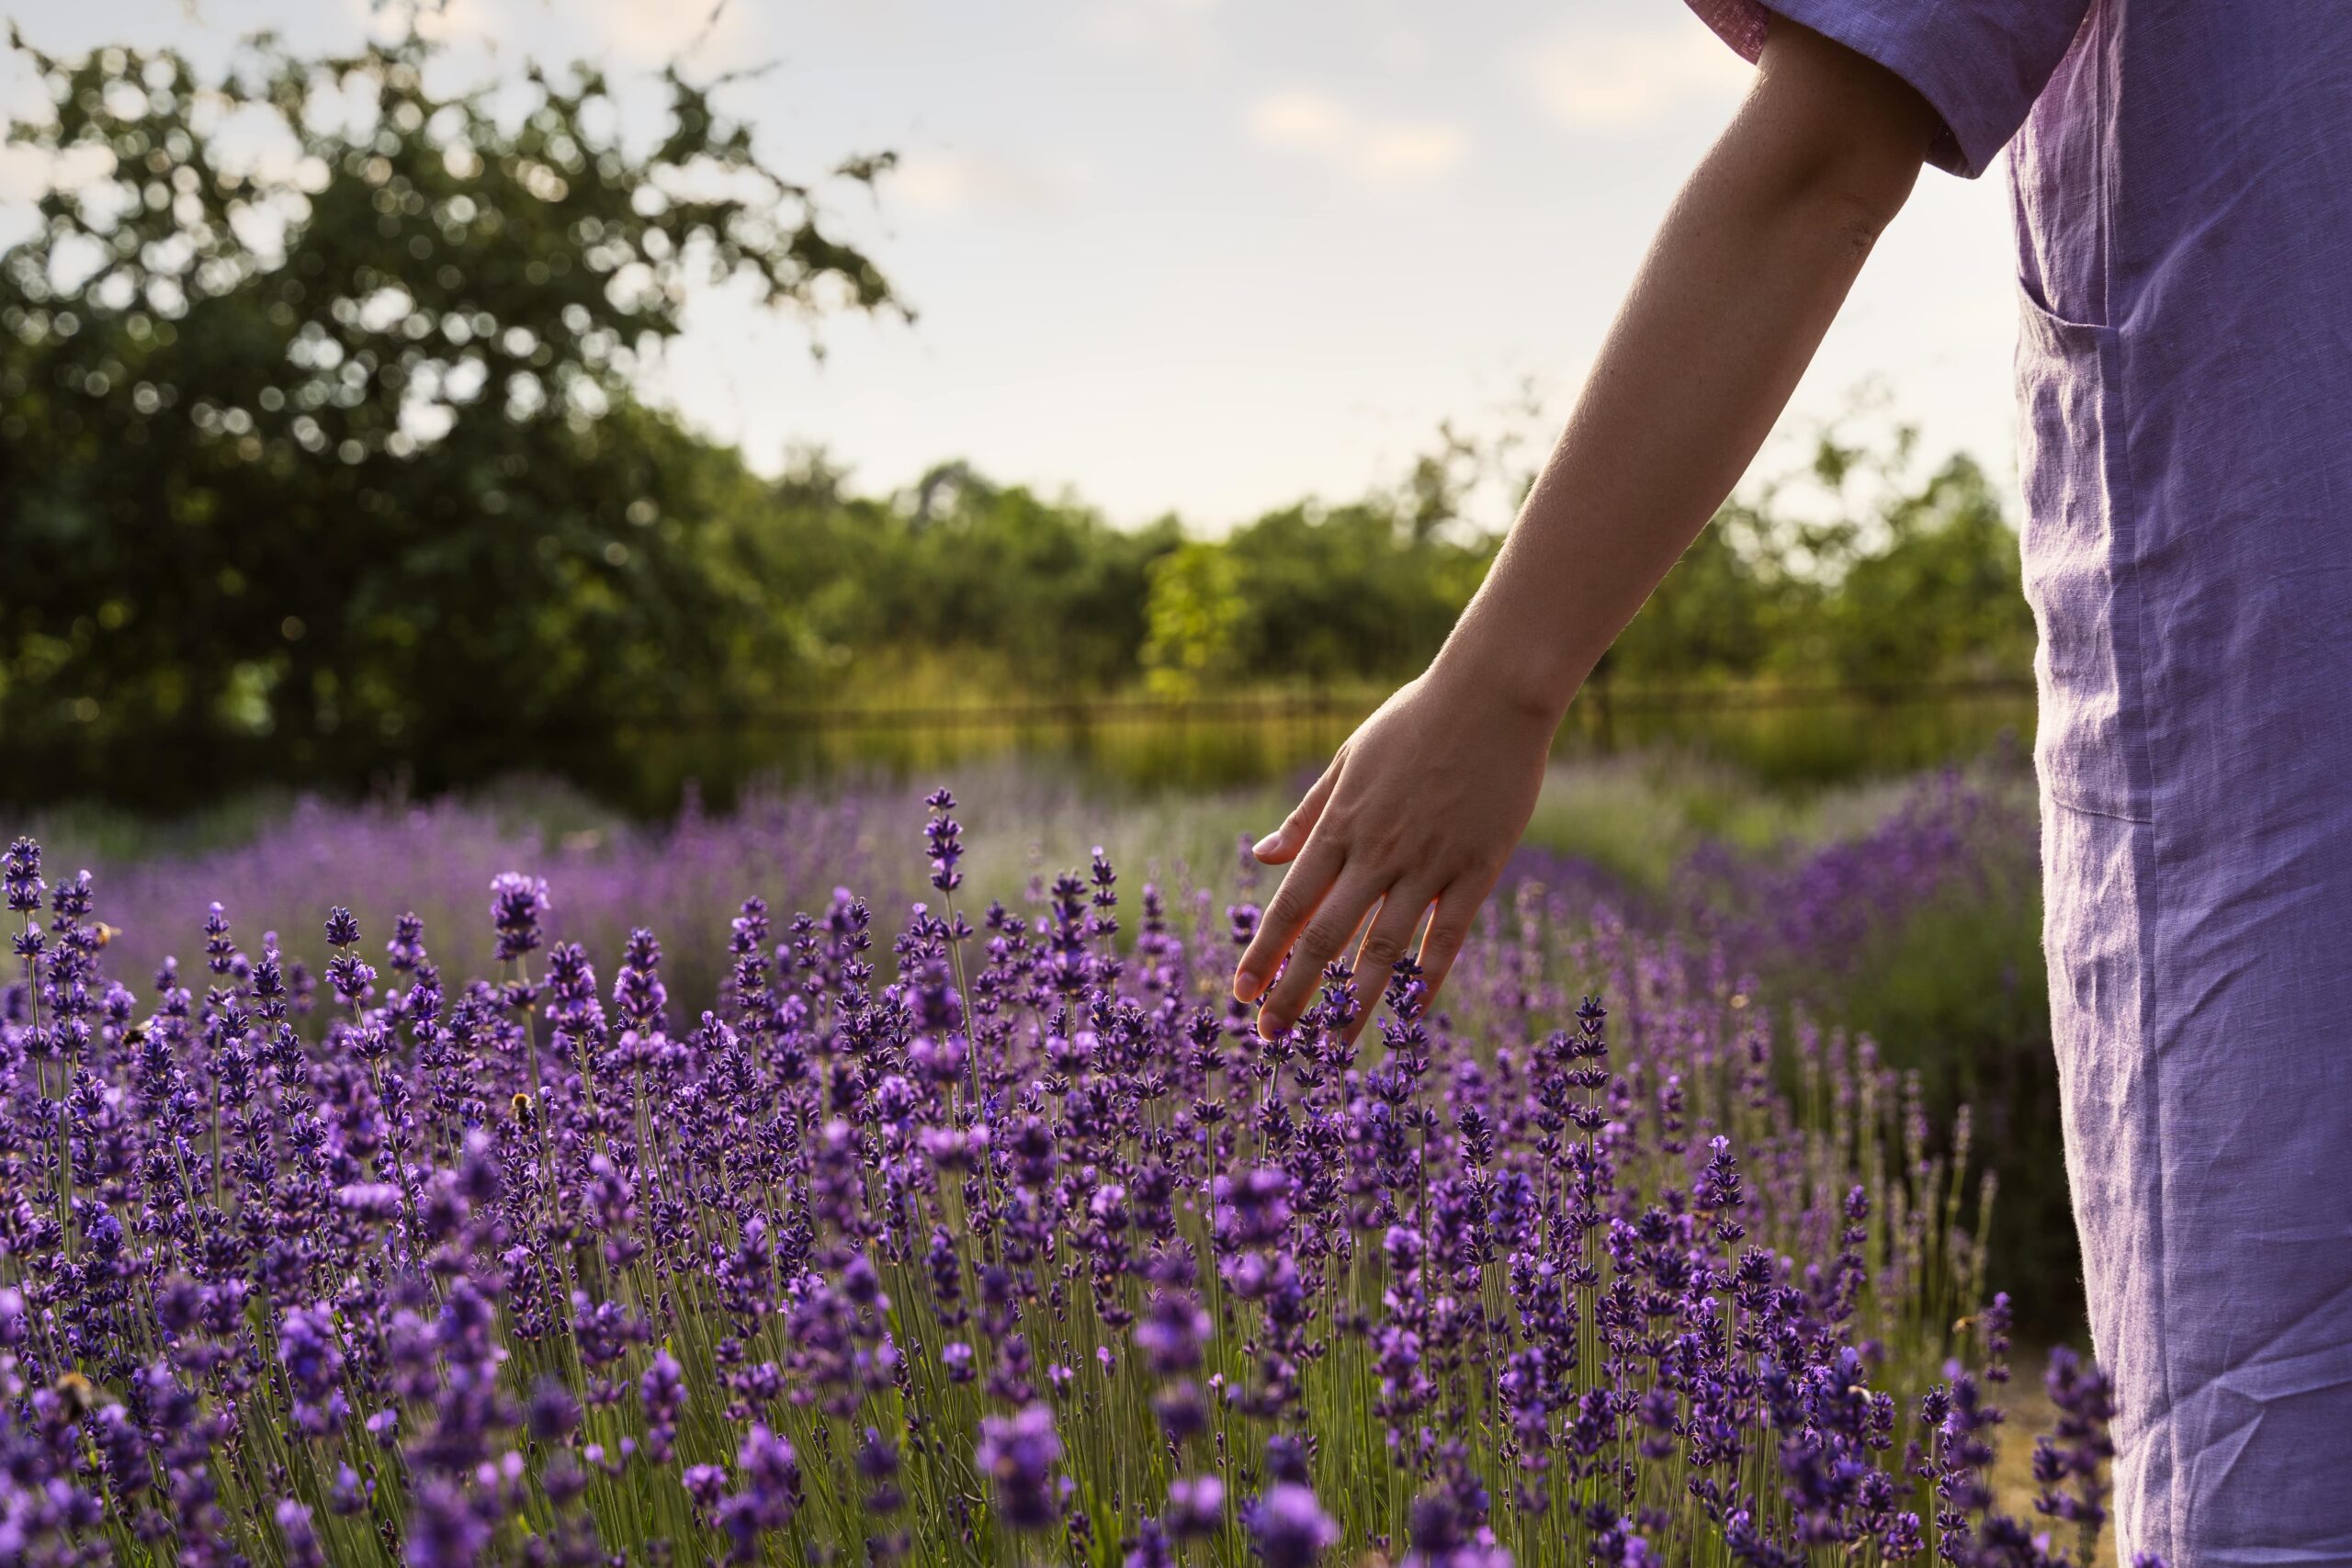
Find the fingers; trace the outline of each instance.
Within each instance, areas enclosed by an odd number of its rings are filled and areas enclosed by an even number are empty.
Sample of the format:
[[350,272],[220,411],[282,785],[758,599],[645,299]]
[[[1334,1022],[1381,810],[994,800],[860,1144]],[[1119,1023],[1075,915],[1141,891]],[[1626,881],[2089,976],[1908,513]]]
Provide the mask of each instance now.
[[1335,758],[1282,824],[1252,847],[1252,854],[1263,863],[1277,864],[1287,863],[1306,845],[1335,786],[1341,767],[1340,760]]
[[1471,878],[1457,879],[1438,896],[1436,909],[1421,944],[1419,958],[1428,995],[1432,1005],[1454,961],[1471,933],[1476,914],[1491,886],[1491,876],[1483,887]]
[[1290,953],[1288,964],[1267,995],[1260,1012],[1259,1030],[1261,1035],[1276,1034],[1295,1024],[1312,998],[1326,964],[1351,950],[1357,932],[1381,891],[1364,873],[1342,875],[1307,920]]
[[1235,998],[1246,1003],[1256,1000],[1272,977],[1282,959],[1340,875],[1344,861],[1344,851],[1328,836],[1310,844],[1288,871],[1238,964],[1233,987]]
[[1431,900],[1429,892],[1393,889],[1384,899],[1358,950],[1353,964],[1359,1009],[1345,1035],[1351,1041],[1361,1034],[1377,1008],[1396,962],[1408,951]]

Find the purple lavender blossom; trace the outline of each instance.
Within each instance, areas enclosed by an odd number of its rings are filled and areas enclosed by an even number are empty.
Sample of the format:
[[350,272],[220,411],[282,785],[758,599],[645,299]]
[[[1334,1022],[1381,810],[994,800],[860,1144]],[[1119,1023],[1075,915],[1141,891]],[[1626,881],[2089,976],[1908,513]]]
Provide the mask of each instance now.
[[[1442,1016],[1408,964],[1388,977],[1383,1028],[1362,1047],[1348,1037],[1359,991],[1343,973],[1283,1039],[1261,1041],[1221,990],[1233,934],[1258,916],[1181,875],[1143,887],[1123,931],[1120,879],[1107,853],[988,909],[976,930],[954,908],[914,906],[896,933],[874,931],[835,866],[854,866],[855,812],[763,807],[730,821],[694,817],[607,852],[516,844],[453,808],[368,818],[306,807],[286,845],[127,874],[140,892],[133,946],[97,919],[107,878],[50,887],[20,840],[4,860],[22,976],[0,987],[0,1160],[19,1176],[19,1202],[0,1217],[0,1554],[62,1562],[127,1540],[196,1562],[252,1540],[309,1564],[353,1541],[394,1540],[410,1562],[809,1559],[878,1562],[1023,1549],[1141,1565],[1378,1553],[1416,1568],[1496,1568],[1514,1551],[1642,1568],[1690,1549],[1792,1564],[1953,1542],[1954,1560],[2044,1562],[1984,1485],[2007,1306],[1962,1299],[1974,1239],[1959,1234],[1923,1114],[1863,1043],[1779,1031],[1748,979],[1622,918],[1559,919],[1532,893],[1456,964]],[[2037,1460],[2046,1515],[2088,1532],[2103,1519],[2110,1399],[2096,1372],[2052,1359],[2060,1428]],[[336,908],[307,966],[272,933],[327,887],[317,840],[368,846],[352,876],[373,903]],[[963,829],[931,803],[922,856],[893,893],[963,889]],[[482,952],[479,890],[495,868],[526,863],[560,874],[497,875],[490,924],[503,975],[474,978],[442,953]],[[1630,1002],[1615,1019],[1561,984],[1585,973]],[[1847,1167],[1853,1137],[1905,1153],[1884,1172]],[[255,1431],[283,1445],[284,1469],[248,1474]],[[359,951],[360,927],[391,932],[378,973]],[[785,918],[773,896],[805,890],[813,911]],[[1925,1402],[1895,1399],[1959,1358]]]
[[801,1502],[800,1463],[792,1444],[756,1422],[745,1437],[736,1458],[741,1488],[718,1506],[718,1522],[729,1534],[735,1560],[749,1561],[756,1557],[759,1536],[788,1527]]
[[1052,1479],[1062,1451],[1050,1410],[1043,1404],[1031,1404],[1012,1417],[983,1417],[975,1460],[979,1471],[989,1478],[999,1517],[1014,1530],[1035,1530],[1051,1526],[1057,1513]]
[[1187,1292],[1159,1292],[1134,1332],[1136,1344],[1145,1351],[1148,1367],[1157,1375],[1167,1376],[1192,1371],[1200,1365],[1202,1345],[1210,1333],[1210,1317]]
[[2105,1465],[2115,1454],[2109,1428],[2114,1414],[2110,1382],[2103,1371],[2083,1361],[2071,1348],[2061,1346],[2052,1349],[2044,1374],[2047,1393],[2061,1415],[2054,1432],[2038,1438],[2033,1457],[2033,1475],[2041,1489],[2035,1503],[2037,1512],[2077,1527],[2079,1558],[2087,1564],[2092,1559],[2099,1534],[2108,1518]]
[[1170,1486],[1165,1517],[1169,1533],[1180,1540],[1216,1535],[1224,1526],[1225,1488],[1216,1476],[1204,1475],[1175,1481]]
[[313,1523],[311,1509],[291,1498],[280,1500],[276,1506],[273,1516],[283,1547],[287,1568],[325,1568],[327,1559]]
[[34,913],[40,910],[45,886],[40,875],[41,855],[39,844],[29,838],[18,837],[12,841],[0,866],[0,882],[5,884],[6,908],[15,913]]
[[534,1387],[526,1406],[526,1426],[532,1437],[541,1443],[558,1443],[570,1437],[581,1423],[581,1404],[561,1382],[551,1377],[542,1377]]
[[955,796],[944,787],[928,795],[923,803],[932,814],[924,830],[932,874],[931,885],[942,894],[950,894],[963,883],[958,865],[962,853],[961,827],[948,815],[956,809]]
[[492,880],[492,919],[497,932],[496,957],[501,964],[518,960],[541,944],[541,925],[550,906],[546,881],[514,873],[503,873]]
[[1244,1506],[1244,1523],[1255,1555],[1269,1568],[1309,1568],[1342,1539],[1340,1529],[1326,1514],[1309,1487],[1283,1482]]

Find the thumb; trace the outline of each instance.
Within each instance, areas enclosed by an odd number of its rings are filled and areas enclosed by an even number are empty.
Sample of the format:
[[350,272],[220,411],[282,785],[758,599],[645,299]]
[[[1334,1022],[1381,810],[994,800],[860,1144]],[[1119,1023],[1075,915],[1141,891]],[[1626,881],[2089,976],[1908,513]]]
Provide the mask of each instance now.
[[1288,863],[1303,849],[1325,808],[1336,784],[1341,763],[1336,758],[1279,827],[1251,846],[1251,854],[1262,863],[1280,864]]

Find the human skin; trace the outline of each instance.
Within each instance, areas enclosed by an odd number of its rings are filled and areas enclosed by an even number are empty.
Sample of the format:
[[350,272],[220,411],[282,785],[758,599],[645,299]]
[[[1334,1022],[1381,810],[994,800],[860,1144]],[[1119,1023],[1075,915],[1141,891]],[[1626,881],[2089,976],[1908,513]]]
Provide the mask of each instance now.
[[1533,809],[1552,740],[1568,705],[1602,654],[1729,493],[1774,423],[1878,237],[1907,199],[1939,123],[1921,96],[1890,71],[1807,29],[1776,18],[1753,87],[1733,120],[1684,186],[1653,242],[1557,442],[1489,573],[1430,667],[1361,724],[1287,819],[1253,849],[1260,861],[1291,867],[1236,968],[1235,997],[1260,1003],[1259,1028],[1269,1034],[1291,1027],[1311,1000],[1325,964],[1345,955],[1372,987],[1416,941],[1430,992],[1436,993]]

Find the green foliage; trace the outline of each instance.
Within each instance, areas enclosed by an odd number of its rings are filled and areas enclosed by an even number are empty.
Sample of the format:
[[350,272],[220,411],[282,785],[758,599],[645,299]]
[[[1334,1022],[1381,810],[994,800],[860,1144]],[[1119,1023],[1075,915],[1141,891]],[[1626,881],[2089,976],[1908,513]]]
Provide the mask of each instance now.
[[1276,512],[1236,531],[1221,547],[1234,560],[1244,609],[1236,639],[1235,666],[1257,678],[1332,682],[1367,675],[1409,677],[1434,653],[1483,574],[1495,541],[1478,536],[1456,543],[1384,497],[1329,509],[1305,504]]
[[1788,616],[1777,585],[1763,581],[1755,563],[1742,556],[1721,520],[1703,531],[1605,656],[1600,672],[1610,679],[1679,678],[1757,675],[1770,665],[1779,624]]
[[[901,494],[859,494],[817,453],[772,480],[637,397],[636,379],[696,288],[735,278],[783,310],[897,308],[872,262],[828,236],[810,190],[770,172],[702,86],[666,71],[667,129],[641,146],[621,137],[612,85],[590,68],[444,93],[428,43],[417,39],[311,61],[258,39],[215,80],[172,53],[115,48],[67,62],[28,50],[50,103],[10,134],[51,168],[35,233],[0,259],[0,796],[174,801],[266,781],[356,785],[397,773],[427,789],[534,768],[662,809],[689,775],[718,786],[777,760],[756,720],[828,705],[1381,688],[1420,670],[1477,585],[1501,536],[1472,498],[1505,491],[1513,440],[1480,444],[1447,427],[1395,487],[1340,503],[1306,499],[1206,538],[1169,519],[1122,529],[1090,509],[943,463]],[[1801,469],[1727,504],[1607,658],[1602,673],[1619,687],[1900,682],[2022,673],[2032,644],[2012,534],[1984,474],[1963,457],[1915,483],[1907,432],[1885,439],[1819,442]],[[1849,772],[1858,728],[1840,715],[1798,772]],[[870,182],[889,160],[861,158],[835,174]],[[1642,740],[1630,703],[1611,743]]]
[[1244,598],[1238,563],[1232,552],[1207,544],[1189,542],[1152,563],[1147,608],[1148,638],[1142,654],[1149,688],[1155,695],[1182,699],[1195,695],[1204,685],[1227,683],[1240,678],[1239,639],[1250,608]]
[[1881,514],[1890,540],[1883,549],[1854,560],[1822,606],[1823,626],[1836,673],[1848,682],[1865,682],[1904,678],[1909,672],[1959,678],[2019,673],[2030,667],[2035,636],[2030,612],[2023,596],[2018,540],[1981,468],[1965,456],[1952,457],[1918,492],[1896,497]]
[[774,485],[752,481],[721,532],[744,545],[742,587],[787,634],[806,674],[796,694],[779,694],[778,706],[800,705],[849,694],[870,697],[903,685],[910,667],[948,665],[965,671],[964,690],[1004,694],[1007,683],[1065,695],[1109,691],[1134,678],[1145,642],[1151,563],[1177,547],[1181,536],[1172,519],[1140,530],[1120,529],[1075,502],[1050,502],[1023,488],[997,486],[959,462],[937,466],[903,496],[881,498],[853,496],[820,456],[808,456]]
[[[649,150],[625,142],[608,83],[585,66],[560,79],[535,70],[503,94],[435,91],[431,45],[416,38],[345,56],[303,61],[260,39],[213,81],[175,54],[111,47],[71,62],[26,49],[47,92],[49,113],[11,127],[11,143],[50,156],[58,182],[39,202],[39,230],[0,261],[0,538],[17,591],[0,600],[0,715],[17,760],[42,756],[47,787],[107,779],[164,740],[194,767],[346,777],[413,761],[432,784],[512,756],[514,737],[578,734],[620,711],[720,714],[758,694],[733,679],[774,637],[762,596],[739,591],[752,561],[727,526],[749,483],[737,460],[636,402],[634,372],[678,327],[691,288],[733,278],[778,309],[886,308],[889,288],[867,258],[827,236],[808,190],[771,173],[703,87],[668,71],[669,127]],[[868,158],[839,172],[866,181],[883,165]]]
[[[2030,671],[2035,630],[2022,591],[2018,537],[1988,478],[1972,458],[1954,455],[1918,485],[1906,481],[1913,437],[1904,429],[1880,447],[1850,447],[1826,434],[1803,476],[1782,476],[1730,502],[1664,581],[1603,663],[1607,673],[1633,680],[1769,679],[1790,682],[1873,684],[2018,677]],[[1800,477],[1825,493],[1828,515],[1790,501]]]
[[1821,1015],[1881,1041],[1891,1064],[1921,1073],[1929,1113],[1945,1124],[1965,1105],[1975,1114],[1974,1135],[2002,1179],[1989,1230],[2004,1279],[2026,1308],[2019,1321],[2031,1331],[2060,1337],[2070,1330],[2078,1312],[2080,1259],[2066,1182],[2047,977],[2041,943],[2041,903],[2034,867],[2009,869],[1988,863],[1984,882],[1896,924],[1872,941],[1861,961],[1816,993]]

